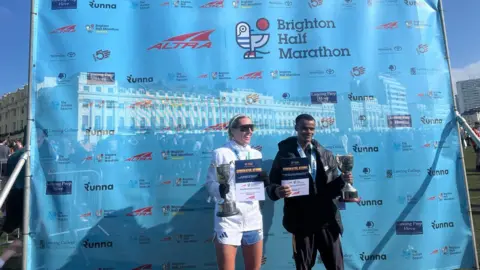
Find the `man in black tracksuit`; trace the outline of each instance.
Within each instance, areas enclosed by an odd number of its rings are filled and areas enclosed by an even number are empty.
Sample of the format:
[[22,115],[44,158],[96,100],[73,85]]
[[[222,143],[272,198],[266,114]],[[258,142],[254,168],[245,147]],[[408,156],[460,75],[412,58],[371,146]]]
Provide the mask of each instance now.
[[[269,178],[270,182],[266,188],[268,196],[274,201],[285,197],[283,225],[287,231],[293,234],[293,252],[297,270],[310,270],[315,264],[317,250],[319,251],[323,262],[327,270],[344,270],[343,254],[340,240],[340,236],[343,232],[343,227],[337,205],[336,200],[341,194],[341,190],[347,182],[352,183],[353,179],[352,174],[343,174],[339,176],[337,163],[332,153],[321,146],[313,137],[315,129],[315,119],[307,113],[297,116],[295,128],[298,136],[288,138],[278,144],[279,150],[273,163]],[[289,198],[292,192],[290,186],[281,186],[282,174],[281,159],[288,158],[298,158],[305,157],[309,159],[309,196],[298,196]]]

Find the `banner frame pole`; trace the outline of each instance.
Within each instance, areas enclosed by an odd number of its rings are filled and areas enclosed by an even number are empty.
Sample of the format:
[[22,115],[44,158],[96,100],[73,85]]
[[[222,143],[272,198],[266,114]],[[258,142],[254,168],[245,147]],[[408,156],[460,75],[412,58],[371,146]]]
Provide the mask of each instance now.
[[27,126],[24,134],[26,145],[24,146],[28,157],[25,164],[24,195],[23,217],[22,232],[23,251],[22,254],[22,269],[27,270],[28,268],[29,245],[28,244],[30,236],[30,203],[31,191],[30,187],[31,181],[31,143],[30,144],[31,136],[31,130],[34,125],[31,124],[34,122],[33,116],[32,105],[33,96],[34,94],[32,90],[33,80],[33,72],[34,64],[33,60],[34,50],[34,46],[35,26],[37,13],[36,12],[36,0],[31,0],[30,11],[30,34],[29,55],[28,78],[28,93],[27,97],[28,99],[27,106],[28,104],[27,115]]
[[[459,143],[460,147],[460,156],[463,166],[464,181],[466,190],[467,204],[468,211],[469,215],[472,235],[472,241],[474,252],[474,258],[475,264],[474,269],[479,269],[479,261],[477,251],[477,247],[474,226],[471,204],[470,196],[469,191],[468,180],[466,170],[464,153],[462,145],[461,136],[458,136]],[[444,16],[444,12],[442,0],[438,0],[438,9],[439,11],[445,50],[445,59],[446,57],[449,72],[450,84],[453,103],[453,107],[455,115],[457,133],[460,134],[460,130],[458,121],[456,116],[457,110],[456,102],[455,101],[454,84],[451,73],[451,66],[446,29],[445,21]]]

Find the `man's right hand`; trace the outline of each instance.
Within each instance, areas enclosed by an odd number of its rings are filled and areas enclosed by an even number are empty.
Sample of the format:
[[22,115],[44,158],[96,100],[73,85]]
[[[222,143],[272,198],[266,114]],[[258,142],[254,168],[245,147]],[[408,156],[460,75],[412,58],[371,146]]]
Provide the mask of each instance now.
[[289,197],[292,193],[292,190],[290,186],[280,186],[276,188],[275,192],[278,197],[281,198]]

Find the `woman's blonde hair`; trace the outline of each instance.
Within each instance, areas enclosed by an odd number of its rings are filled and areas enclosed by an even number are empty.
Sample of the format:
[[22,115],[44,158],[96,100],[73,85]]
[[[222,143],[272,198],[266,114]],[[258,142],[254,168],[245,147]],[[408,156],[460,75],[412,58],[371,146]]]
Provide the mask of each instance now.
[[231,139],[233,138],[233,134],[232,129],[237,127],[239,120],[246,118],[247,118],[251,119],[247,116],[242,114],[238,114],[231,118],[228,125],[228,133],[229,139]]

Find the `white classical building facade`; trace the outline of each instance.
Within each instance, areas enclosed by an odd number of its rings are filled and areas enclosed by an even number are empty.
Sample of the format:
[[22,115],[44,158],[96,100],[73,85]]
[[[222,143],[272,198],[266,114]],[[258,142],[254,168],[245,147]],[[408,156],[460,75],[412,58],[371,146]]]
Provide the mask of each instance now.
[[5,94],[0,98],[0,140],[3,140],[8,137],[12,139],[17,139],[21,140],[23,138],[23,134],[22,130],[27,123],[28,105],[28,85],[24,85],[23,87],[17,89],[16,91]]
[[[148,129],[155,132],[173,132],[181,130],[187,133],[199,133],[207,129],[218,130],[228,122],[231,117],[237,114],[244,114],[250,116],[258,127],[259,134],[288,133],[292,132],[296,116],[302,113],[309,113],[317,119],[319,132],[331,132],[338,131],[336,124],[335,108],[334,104],[305,104],[300,102],[284,100],[275,100],[272,96],[262,95],[250,89],[238,89],[227,91],[220,91],[219,95],[214,95],[154,90],[146,88],[128,88],[120,87],[115,79],[105,79],[109,74],[80,73],[78,83],[78,131],[90,129],[95,132],[100,131],[112,131],[116,134],[134,134]],[[79,132],[79,139],[83,138],[85,132]]]
[[[78,121],[68,128],[78,130],[77,140],[83,140],[88,133],[119,134],[131,135],[147,131],[157,133],[173,133],[177,131],[188,133],[201,133],[206,130],[225,132],[224,127],[234,114],[245,114],[251,117],[256,125],[260,134],[292,134],[295,118],[302,113],[308,113],[316,118],[318,132],[332,133],[346,127],[351,131],[385,131],[389,129],[387,117],[391,115],[403,116],[410,115],[405,87],[395,79],[387,75],[379,76],[376,80],[384,90],[385,95],[380,100],[376,97],[371,99],[349,100],[343,92],[338,95],[338,102],[315,104],[297,101],[289,98],[277,98],[259,93],[251,89],[214,90],[211,94],[188,93],[183,91],[167,91],[154,84],[137,84],[132,87],[120,85],[113,72],[82,72],[73,80],[69,81],[72,87],[77,87],[77,95],[70,100],[74,103],[72,114]],[[47,77],[36,89],[54,88],[60,85],[59,79]],[[342,111],[341,115],[337,115],[335,111]],[[92,136],[99,139],[103,136]]]

